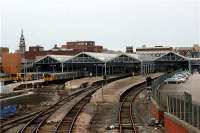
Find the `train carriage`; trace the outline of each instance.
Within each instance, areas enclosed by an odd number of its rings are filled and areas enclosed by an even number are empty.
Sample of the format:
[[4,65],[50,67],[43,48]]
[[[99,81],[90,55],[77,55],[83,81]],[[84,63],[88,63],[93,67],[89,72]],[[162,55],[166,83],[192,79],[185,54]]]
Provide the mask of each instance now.
[[89,75],[88,72],[85,72],[77,71],[75,72],[70,72],[56,73],[45,73],[43,78],[45,82],[46,81],[49,81],[62,80],[70,79],[82,77],[85,77]]

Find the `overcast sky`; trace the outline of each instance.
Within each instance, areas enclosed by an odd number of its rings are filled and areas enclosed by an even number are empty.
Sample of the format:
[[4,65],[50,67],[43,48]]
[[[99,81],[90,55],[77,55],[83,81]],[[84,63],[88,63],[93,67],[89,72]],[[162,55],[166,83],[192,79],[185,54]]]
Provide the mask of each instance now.
[[200,25],[199,27],[200,19],[200,4],[199,0],[0,0],[0,16],[1,29],[0,44],[3,46],[7,46],[14,50],[18,47],[21,28],[23,28],[27,46],[38,45],[43,45],[47,49],[52,48],[54,44],[63,44],[67,41],[86,40],[93,40],[107,48],[118,50],[124,50],[126,45],[131,45],[134,47],[139,47],[144,44],[151,46],[155,45],[174,46],[191,46],[195,43],[199,43],[200,39]]

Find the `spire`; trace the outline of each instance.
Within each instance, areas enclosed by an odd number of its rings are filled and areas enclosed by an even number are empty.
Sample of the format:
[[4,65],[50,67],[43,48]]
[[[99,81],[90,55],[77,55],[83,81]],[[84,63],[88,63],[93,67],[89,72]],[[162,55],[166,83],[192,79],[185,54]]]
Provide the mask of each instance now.
[[21,35],[20,39],[24,39],[23,30],[22,28],[21,30]]
[[23,28],[21,31],[20,43],[19,44],[19,51],[23,53],[24,53],[26,49],[24,36],[23,33]]
[[21,36],[23,36],[23,29],[21,29]]

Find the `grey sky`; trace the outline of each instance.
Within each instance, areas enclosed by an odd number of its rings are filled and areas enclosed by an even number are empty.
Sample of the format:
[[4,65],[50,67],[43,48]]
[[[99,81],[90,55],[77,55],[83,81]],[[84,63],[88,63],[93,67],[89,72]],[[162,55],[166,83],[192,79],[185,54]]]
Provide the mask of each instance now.
[[2,46],[7,46],[15,50],[18,46],[21,28],[23,28],[26,41],[28,45],[43,45],[46,49],[53,47],[54,43],[63,44],[67,41],[84,40],[94,40],[97,44],[101,44],[105,47],[117,50],[124,50],[126,45],[133,45],[135,48],[144,44],[149,45],[154,45],[159,44],[177,46],[189,46],[199,42],[200,37],[199,32],[200,9],[199,0],[0,0],[1,28],[1,42]]

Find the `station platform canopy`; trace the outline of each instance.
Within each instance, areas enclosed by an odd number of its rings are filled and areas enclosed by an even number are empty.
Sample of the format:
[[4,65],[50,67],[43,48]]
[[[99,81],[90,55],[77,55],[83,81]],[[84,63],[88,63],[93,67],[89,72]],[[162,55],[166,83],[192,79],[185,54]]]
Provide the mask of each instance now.
[[160,61],[187,61],[190,59],[174,52],[162,52],[164,51],[158,52],[158,51],[156,52],[150,52],[133,54],[131,53],[121,53],[117,54],[105,53],[85,52],[82,52],[74,56],[62,55],[47,55],[43,57],[38,59],[35,63],[38,64],[44,64],[63,63],[106,63],[113,63],[117,62],[130,63],[151,62]]
[[57,63],[61,63],[66,61],[73,57],[74,56],[62,55],[48,55],[44,56],[38,59],[35,63],[38,64],[46,64]]
[[137,56],[138,55],[131,54],[121,53],[117,54],[105,53],[101,53],[87,52],[84,52],[80,53],[76,55],[70,59],[65,61],[64,63],[106,63],[104,62],[109,63],[120,62],[129,63],[133,63],[140,62],[140,61]]
[[154,61],[166,61],[164,62],[169,61],[171,61],[169,62],[174,61],[189,61],[189,58],[188,58],[177,53],[170,51],[172,52],[169,52],[161,56],[154,59]]

